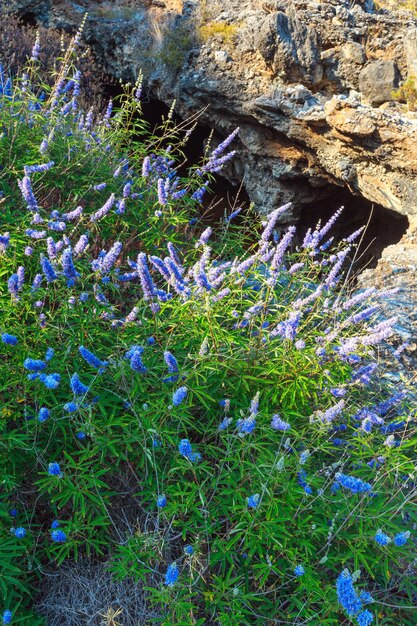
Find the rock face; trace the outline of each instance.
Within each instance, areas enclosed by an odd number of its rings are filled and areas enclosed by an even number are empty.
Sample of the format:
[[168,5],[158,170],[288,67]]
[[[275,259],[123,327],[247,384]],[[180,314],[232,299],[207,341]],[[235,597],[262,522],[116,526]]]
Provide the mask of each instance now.
[[84,35],[110,73],[125,80],[134,81],[140,69],[144,71],[148,93],[170,105],[175,98],[178,112],[185,116],[204,110],[199,120],[216,129],[221,138],[237,126],[241,127],[239,157],[227,174],[232,181],[242,182],[259,211],[269,212],[284,202],[293,201],[294,207],[287,220],[295,220],[300,207],[322,199],[336,184],[400,214],[417,215],[417,113],[409,112],[406,105],[394,101],[392,91],[417,71],[417,22],[411,13],[374,12],[371,0],[228,0],[227,4],[212,0],[150,0],[141,2],[80,0],[76,2],[9,0],[7,9],[36,16],[44,25],[72,30],[79,24],[85,11],[90,11]]
[[396,290],[391,295],[383,300],[382,316],[386,318],[397,317],[395,328],[397,336],[394,341],[394,347],[398,349],[400,343],[404,343],[400,349],[401,357],[397,362],[396,371],[391,372],[390,378],[395,382],[400,382],[404,368],[415,373],[417,365],[417,217],[412,217],[408,231],[399,243],[385,248],[376,268],[372,270],[365,270],[358,278],[358,286],[362,289],[373,287],[380,289]]

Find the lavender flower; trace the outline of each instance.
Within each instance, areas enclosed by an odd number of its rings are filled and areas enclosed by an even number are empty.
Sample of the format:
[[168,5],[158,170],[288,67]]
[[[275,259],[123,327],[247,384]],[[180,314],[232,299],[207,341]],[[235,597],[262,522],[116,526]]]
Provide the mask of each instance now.
[[73,413],[77,411],[78,409],[78,405],[74,402],[67,402],[69,403],[65,403],[63,407],[65,411],[69,413]]
[[312,418],[312,421],[317,420],[323,423],[329,424],[333,422],[335,418],[339,416],[343,409],[345,405],[345,400],[340,400],[337,404],[324,411],[317,411]]
[[67,279],[74,279],[78,277],[79,273],[77,272],[73,263],[72,255],[72,251],[70,247],[63,250],[62,259],[63,273]]
[[108,252],[101,261],[100,270],[102,273],[106,273],[110,272],[122,250],[123,245],[120,241],[116,241]]
[[371,377],[376,371],[378,367],[378,363],[372,363],[362,367],[352,374],[352,382],[359,382],[367,386],[371,381]]
[[188,392],[187,387],[183,386],[179,388],[173,393],[172,400],[174,406],[178,406],[180,404],[184,401],[186,397]]
[[217,302],[228,296],[231,292],[230,288],[224,288],[224,289],[220,291],[215,295],[211,297],[212,302]]
[[70,382],[71,388],[74,394],[77,395],[82,395],[87,393],[89,389],[89,387],[85,385],[81,382],[77,373],[74,373],[72,377]]
[[385,546],[392,542],[391,538],[380,529],[378,529],[376,533],[374,538],[377,543],[382,546]]
[[358,623],[358,626],[369,626],[373,622],[374,618],[373,614],[368,610],[367,609],[357,614],[356,618]]
[[252,416],[256,415],[258,413],[259,409],[259,400],[260,392],[257,392],[253,398],[250,405],[250,412]]
[[342,607],[345,609],[349,616],[355,616],[362,608],[362,603],[358,596],[358,595],[354,588],[352,576],[346,568],[337,578],[336,585],[338,600]]
[[167,204],[167,196],[166,187],[164,179],[160,178],[159,177],[157,185],[158,191],[158,200],[161,205],[164,206]]
[[31,224],[36,224],[34,225],[41,224],[44,222],[44,221],[39,213],[34,213],[31,222]]
[[228,147],[239,133],[240,129],[238,126],[237,128],[233,130],[225,140],[218,145],[216,149],[214,149],[210,157],[212,159],[217,159]]
[[167,499],[165,495],[162,495],[157,498],[157,507],[159,508],[163,508],[165,507],[167,503]]
[[333,266],[325,280],[324,283],[325,288],[334,288],[337,284],[340,278],[340,272],[343,264],[346,258],[350,251],[350,246],[335,255],[335,261]]
[[156,287],[150,274],[146,259],[146,253],[139,253],[137,260],[137,270],[141,284],[144,295],[144,300],[149,300],[153,298],[156,292]]
[[207,190],[207,184],[209,183],[205,183],[205,184],[195,191],[192,195],[192,199],[197,201],[197,202],[201,203],[203,197]]
[[330,388],[330,392],[334,397],[339,398],[343,397],[346,395],[347,391],[345,388]]
[[77,256],[81,255],[86,249],[87,246],[89,242],[88,239],[88,233],[84,233],[86,234],[81,235],[77,243],[75,244],[74,249],[74,254]]
[[111,210],[115,202],[115,195],[113,192],[106,202],[100,209],[90,216],[90,221],[93,222],[99,221],[101,219]]
[[307,476],[306,471],[303,469],[297,473],[297,481],[298,483],[308,495],[310,495],[314,492],[310,485],[306,482],[306,478]]
[[229,222],[239,215],[242,210],[243,207],[239,207],[239,208],[233,211],[230,215],[225,218],[227,222]]
[[0,235],[0,252],[4,252],[7,248],[9,246],[10,240],[10,236],[9,232],[7,232],[2,235]]
[[243,419],[239,419],[236,424],[239,436],[244,436],[245,434],[249,434],[253,432],[256,426],[256,419],[251,415],[248,417]]
[[346,243],[353,243],[363,231],[365,228],[365,226],[362,226],[346,238],[345,237],[342,241]]
[[75,221],[75,220],[80,218],[83,212],[83,208],[82,206],[78,206],[77,208],[72,211],[69,212],[62,215],[62,219],[69,221]]
[[48,228],[56,232],[63,232],[65,231],[67,226],[65,222],[61,221],[55,222],[53,221],[48,223]]
[[20,182],[19,180],[19,186],[23,197],[27,204],[28,210],[35,212],[39,212],[39,207],[35,198],[31,183],[30,177],[26,175]]
[[368,335],[360,338],[362,345],[367,346],[371,346],[376,345],[380,343],[384,340],[392,336],[394,333],[392,326],[397,320],[396,318],[392,318],[380,323],[370,329]]
[[30,358],[25,359],[25,360],[23,364],[24,368],[32,372],[40,372],[46,369],[46,363],[43,361]]
[[67,539],[66,533],[63,530],[59,529],[53,529],[51,533],[51,538],[53,542],[58,543],[64,543]]
[[46,388],[51,389],[55,389],[59,386],[60,380],[60,376],[58,373],[54,373],[49,375],[41,374],[39,378],[41,382],[45,385]]
[[269,216],[268,222],[266,224],[263,232],[261,236],[260,244],[267,242],[271,236],[279,217],[283,215],[291,206],[291,203],[287,203],[273,211]]
[[44,407],[43,407],[39,410],[38,417],[38,421],[41,423],[45,422],[50,416],[50,412],[48,408]]
[[175,562],[168,566],[165,576],[165,585],[169,587],[173,587],[177,581],[179,576],[179,570]]
[[288,271],[288,273],[292,275],[296,273],[298,270],[303,268],[305,264],[300,262],[301,263],[296,263],[291,266]]
[[296,226],[291,226],[288,230],[283,237],[278,245],[277,244],[276,250],[271,262],[270,267],[271,275],[268,281],[268,285],[273,286],[275,285],[278,278],[278,273],[283,260],[285,254],[294,236],[296,230]]
[[201,245],[206,245],[212,233],[212,229],[213,228],[209,227],[205,229],[201,235],[197,243],[196,242],[196,247],[200,246]]
[[344,487],[353,493],[369,493],[372,488],[370,484],[361,480],[361,479],[341,473],[336,473],[335,478],[336,482],[343,487]]
[[246,259],[246,260],[237,265],[236,267],[232,268],[232,272],[235,273],[239,274],[243,276],[252,266],[258,258],[257,254],[254,254]]
[[186,458],[191,459],[193,455],[192,448],[190,443],[188,439],[182,439],[179,445],[179,450],[180,454]]
[[53,462],[48,465],[48,474],[52,476],[57,476],[55,477],[61,478],[63,477],[63,473],[61,470],[59,463],[55,462]]
[[400,547],[404,546],[407,542],[409,538],[411,533],[408,531],[404,531],[395,535],[394,539],[393,541],[396,546]]
[[138,350],[136,350],[131,354],[130,361],[130,365],[133,370],[138,372],[141,373],[146,373],[147,369],[143,362],[141,358],[141,354],[142,352]]
[[178,366],[178,365],[176,358],[169,351],[165,351],[164,354],[164,359],[167,365],[169,373],[175,373],[179,371]]
[[47,258],[43,255],[41,255],[41,262],[40,260],[42,270],[45,277],[48,283],[50,283],[57,279],[57,276],[53,267]]
[[7,344],[13,346],[17,345],[18,341],[17,337],[13,335],[7,333],[3,333],[1,336],[1,341],[5,344]]
[[37,240],[45,238],[47,233],[45,232],[47,231],[39,231],[32,229],[28,229],[24,232],[26,232],[26,236],[27,235],[33,239]]
[[49,163],[29,166],[24,166],[24,170],[26,177],[33,173],[39,173],[47,171],[52,168],[55,164],[53,161],[47,162]]
[[150,172],[150,157],[148,156],[146,156],[143,162],[142,169],[142,175],[145,179],[146,178],[149,176]]
[[272,416],[271,427],[276,430],[282,431],[284,432],[290,430],[291,427],[289,423],[282,420],[279,414],[277,414]]
[[103,124],[108,128],[110,128],[110,124],[109,122],[112,112],[113,108],[113,104],[112,99],[109,99],[109,100],[106,111],[102,120],[102,124]]
[[225,417],[220,423],[218,427],[218,430],[221,431],[226,430],[232,422],[233,420],[234,419]]
[[259,504],[260,500],[260,495],[257,493],[247,497],[247,504],[248,508],[257,508]]
[[39,150],[40,154],[44,155],[47,151],[49,148],[49,143],[47,139],[43,139],[40,145]]
[[172,281],[171,280],[171,275],[169,270],[164,261],[158,257],[154,256],[150,256],[149,259],[152,264],[159,272],[165,279],[168,282]]
[[83,346],[79,346],[79,352],[83,359],[90,365],[95,368],[101,369],[107,366],[107,362],[103,362],[90,351]]
[[281,322],[270,333],[270,338],[272,339],[280,335],[283,339],[294,341],[297,333],[301,315],[299,311],[292,311],[289,316],[288,319]]

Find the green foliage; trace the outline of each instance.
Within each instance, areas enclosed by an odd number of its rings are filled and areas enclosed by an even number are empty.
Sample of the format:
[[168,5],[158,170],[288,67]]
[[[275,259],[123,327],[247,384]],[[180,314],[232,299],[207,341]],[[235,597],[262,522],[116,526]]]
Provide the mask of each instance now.
[[183,65],[190,51],[194,44],[194,39],[190,30],[190,27],[186,25],[174,25],[163,33],[161,47],[155,57],[173,70],[179,70]]
[[[0,473],[0,598],[21,625],[41,623],[33,616],[34,592],[50,565],[87,558],[108,560],[115,579],[142,581],[162,624],[238,626],[283,621],[290,624],[315,623],[330,626],[345,623],[345,613],[336,600],[335,580],[344,567],[363,572],[357,586],[375,596],[375,624],[415,623],[409,607],[417,593],[411,544],[381,546],[373,539],[379,527],[391,536],[415,525],[415,403],[399,397],[384,413],[378,404],[392,394],[381,376],[371,386],[353,378],[355,360],[372,363],[379,333],[374,308],[365,315],[363,307],[375,304],[373,293],[356,308],[343,307],[347,297],[336,278],[330,281],[342,251],[327,256],[313,244],[287,254],[275,273],[270,257],[280,249],[265,233],[260,246],[253,244],[255,227],[242,217],[215,225],[210,245],[199,240],[203,229],[194,192],[205,185],[210,158],[180,177],[178,171],[187,137],[187,127],[175,127],[169,117],[153,135],[142,120],[140,103],[128,89],[120,99],[111,123],[100,115],[90,130],[69,104],[69,96],[37,83],[36,63],[29,62],[27,84],[20,79],[12,91],[1,96],[0,177],[1,186],[0,235],[9,232],[10,242],[0,251],[1,332],[17,337],[17,345],[0,341]],[[121,275],[132,270],[127,259],[139,262],[138,254],[167,256],[166,242],[172,242],[184,268],[184,282],[164,281],[152,267],[153,281],[170,296],[160,302],[147,294],[139,278],[123,283]],[[62,249],[50,258],[57,279],[32,289],[41,254],[46,254],[45,236],[32,240],[26,229],[42,230],[68,250],[89,229],[89,248],[72,258],[78,275],[72,280],[65,276]],[[52,160],[54,167],[30,175],[42,222],[34,225],[19,188],[27,167]],[[43,359],[48,348],[56,350],[44,371],[60,375],[59,385],[53,390],[23,367],[26,358]],[[133,184],[124,212],[113,208],[101,220],[90,220],[113,192],[120,202],[128,180]],[[373,493],[336,489],[338,471],[371,484]],[[99,269],[100,250],[108,251],[117,240],[124,248],[108,273]],[[170,193],[165,204],[158,195],[159,182],[168,180],[187,192],[179,199]],[[51,225],[79,205],[83,214],[58,233]],[[327,422],[322,413],[335,406],[334,389],[344,391],[344,409]],[[25,267],[25,280],[14,296],[7,282],[20,265]],[[176,561],[181,575],[174,586],[164,585],[166,567]],[[127,351],[140,344],[145,372],[134,368]],[[99,368],[87,363],[78,352],[82,344],[105,363]],[[395,446],[380,428],[379,417],[387,424],[402,423],[394,432]],[[58,520],[67,541],[52,542],[52,520]],[[75,372],[89,390],[75,394],[69,381]],[[200,458],[180,454],[179,445],[186,438]],[[277,414],[288,424],[289,432],[271,427],[271,418]],[[185,399],[176,405],[172,394],[182,385],[188,389]],[[179,371],[167,370],[166,350],[175,356]],[[62,65],[71,79],[71,48]],[[154,168],[150,175],[141,169],[149,155]],[[58,462],[63,476],[50,474],[48,466]],[[355,347],[344,359],[342,350],[349,338]],[[42,406],[51,410],[48,420],[37,419]],[[258,506],[248,507],[248,497],[259,494]],[[10,532],[11,527],[27,530],[23,539]],[[361,426],[366,415],[375,421],[369,430]],[[305,575],[293,575],[296,565],[304,565]],[[166,506],[158,508],[156,498],[166,495]],[[44,154],[38,152],[46,136],[49,144]],[[225,429],[218,426],[225,418],[231,420]],[[194,547],[191,555],[184,553],[186,544]],[[202,272],[212,283],[205,289]],[[349,318],[359,311],[364,320]],[[238,267],[253,256],[245,270]]]
[[239,24],[230,24],[220,21],[209,21],[208,23],[204,23],[199,26],[198,33],[200,41],[205,44],[214,38],[220,39],[223,45],[230,45],[233,43],[240,28]]
[[414,76],[410,76],[398,89],[393,92],[394,99],[406,103],[409,110],[412,111],[417,111],[417,90],[416,79]]

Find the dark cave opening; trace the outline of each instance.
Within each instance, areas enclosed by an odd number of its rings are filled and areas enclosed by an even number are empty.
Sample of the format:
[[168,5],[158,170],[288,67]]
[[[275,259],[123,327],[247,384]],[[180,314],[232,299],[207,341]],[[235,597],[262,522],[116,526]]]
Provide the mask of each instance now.
[[303,238],[308,228],[314,228],[319,219],[323,225],[340,207],[344,207],[343,212],[329,233],[328,237],[333,237],[336,244],[363,226],[367,228],[356,241],[358,245],[355,254],[355,268],[356,272],[375,267],[385,248],[399,242],[407,230],[409,225],[408,218],[360,196],[356,196],[346,189],[335,187],[329,194],[323,202],[304,206],[301,210],[299,221],[299,238]]
[[[250,204],[250,199],[244,187],[235,185],[230,182],[223,176],[216,173],[208,191],[203,200],[202,209],[202,216],[205,221],[216,221],[222,218],[227,210],[229,214],[232,209],[241,206],[247,209]],[[186,162],[178,171],[180,175],[186,175],[187,168],[200,162],[205,152],[205,145],[213,131],[208,125],[198,124],[190,137],[184,150]],[[162,118],[166,118],[169,112],[169,107],[165,104],[158,100],[142,100],[143,117],[152,129],[160,125]],[[185,121],[180,116],[174,113],[173,120],[179,124]]]

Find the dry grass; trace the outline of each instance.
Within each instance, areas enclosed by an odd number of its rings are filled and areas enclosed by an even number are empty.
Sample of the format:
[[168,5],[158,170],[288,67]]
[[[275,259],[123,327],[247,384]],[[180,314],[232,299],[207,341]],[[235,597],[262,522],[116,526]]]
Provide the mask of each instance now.
[[220,39],[223,44],[228,45],[232,44],[235,39],[240,27],[240,24],[229,24],[225,22],[216,21],[212,21],[202,25],[198,29],[199,40],[204,44],[214,38]]
[[45,616],[48,626],[144,626],[151,623],[157,617],[155,612],[148,612],[146,601],[146,595],[141,584],[136,583],[132,580],[115,581],[107,570],[106,563],[87,561],[80,561],[76,563],[64,563],[58,570],[44,573],[43,586],[36,604],[36,611]]
[[375,4],[377,8],[386,9],[394,12],[400,9],[411,11],[413,13],[417,16],[417,0],[376,0]]
[[[35,28],[24,24],[16,16],[4,15],[0,9],[1,26],[0,31],[0,59],[7,73],[14,75],[30,56],[37,32]],[[101,110],[106,104],[106,99],[103,95],[103,86],[115,81],[106,74],[88,47],[83,46],[78,57],[78,67],[82,75],[82,95],[79,103],[87,109],[91,106]],[[61,33],[52,29],[40,28],[41,49],[39,58],[41,77],[44,82],[52,85],[60,66],[58,59],[62,58],[71,38],[69,35]]]

